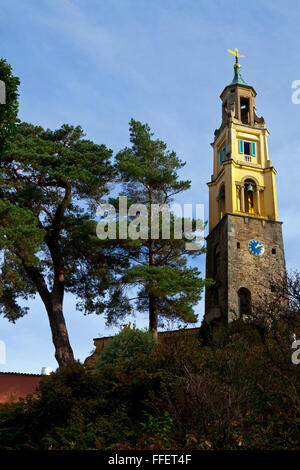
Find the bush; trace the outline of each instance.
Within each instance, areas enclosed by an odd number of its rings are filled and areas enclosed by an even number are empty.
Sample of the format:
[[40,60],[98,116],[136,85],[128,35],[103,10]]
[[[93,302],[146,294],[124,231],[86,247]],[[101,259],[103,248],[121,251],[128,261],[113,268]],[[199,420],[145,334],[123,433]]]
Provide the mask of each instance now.
[[0,451],[7,450],[19,450],[23,448],[26,442],[25,429],[24,414],[24,410],[23,405],[21,402],[11,403],[0,404]]
[[111,364],[115,365],[120,360],[124,360],[131,361],[136,353],[148,354],[157,342],[149,331],[144,331],[136,328],[135,325],[131,328],[130,323],[124,326],[122,330],[117,335],[113,337],[100,354],[96,367],[98,369],[106,364]]
[[[300,367],[291,363],[291,345],[288,326],[283,318],[274,328],[258,331],[251,325],[238,322],[229,329],[228,339],[222,347],[215,345],[211,347],[192,341],[185,335],[176,335],[167,342],[155,345],[151,337],[149,350],[136,341],[137,348],[115,356],[92,372],[77,362],[43,378],[38,398],[30,398],[17,404],[0,405],[0,450],[19,449],[74,449],[78,450],[131,449],[161,449],[184,450],[219,449],[223,450],[246,449],[300,449],[300,399],[299,395]],[[133,336],[137,330],[126,327],[125,333]],[[124,330],[118,336],[124,337]]]

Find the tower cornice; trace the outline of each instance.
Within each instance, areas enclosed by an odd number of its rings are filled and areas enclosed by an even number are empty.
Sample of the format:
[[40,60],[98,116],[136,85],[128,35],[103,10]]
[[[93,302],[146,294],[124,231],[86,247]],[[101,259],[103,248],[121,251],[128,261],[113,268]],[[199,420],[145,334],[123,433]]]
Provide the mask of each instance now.
[[266,167],[263,168],[246,163],[241,163],[237,162],[233,159],[229,159],[222,163],[223,164],[222,168],[216,176],[216,177],[211,180],[211,181],[206,183],[208,187],[209,186],[213,186],[217,184],[218,184],[222,177],[225,173],[225,167],[229,165],[233,165],[236,168],[249,169],[247,170],[254,171],[260,173],[264,173],[271,172],[275,175],[278,173],[273,165]]
[[220,95],[221,100],[223,100],[225,93],[229,88],[233,89],[234,88],[243,90],[247,90],[247,91],[251,90],[253,93],[254,99],[257,95],[257,94],[255,90],[252,86],[245,84],[230,84],[225,87]]

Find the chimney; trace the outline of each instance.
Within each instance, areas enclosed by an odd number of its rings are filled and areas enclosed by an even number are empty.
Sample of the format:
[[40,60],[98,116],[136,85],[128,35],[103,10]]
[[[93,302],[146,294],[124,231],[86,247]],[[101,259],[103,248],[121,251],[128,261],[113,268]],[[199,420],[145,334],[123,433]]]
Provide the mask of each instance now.
[[44,375],[49,375],[53,372],[52,368],[45,366],[47,367],[42,367],[41,374]]

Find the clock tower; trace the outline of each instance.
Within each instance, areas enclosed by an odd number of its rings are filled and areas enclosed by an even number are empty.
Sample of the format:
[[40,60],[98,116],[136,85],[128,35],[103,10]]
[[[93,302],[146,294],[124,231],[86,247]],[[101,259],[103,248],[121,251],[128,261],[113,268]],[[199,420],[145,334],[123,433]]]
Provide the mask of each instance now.
[[263,118],[257,116],[255,100],[256,94],[254,88],[242,79],[237,49],[235,50],[236,62],[234,66],[234,76],[232,82],[226,86],[220,96],[222,103],[222,125],[214,132],[213,151],[213,172],[209,184],[209,233],[207,240],[206,277],[214,279],[215,283],[206,289],[205,300],[205,319],[215,331],[221,324],[225,325],[236,319],[251,315],[251,308],[255,300],[259,298],[263,290],[272,289],[272,283],[285,278],[286,273],[282,232],[282,222],[278,221],[275,182],[276,171],[269,158],[267,139],[269,134]]

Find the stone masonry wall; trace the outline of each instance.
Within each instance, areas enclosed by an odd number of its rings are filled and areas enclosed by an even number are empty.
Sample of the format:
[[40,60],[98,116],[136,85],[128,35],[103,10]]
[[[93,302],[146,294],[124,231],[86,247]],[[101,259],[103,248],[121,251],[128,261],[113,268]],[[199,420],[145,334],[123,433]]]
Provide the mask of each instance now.
[[[242,287],[247,288],[251,293],[252,303],[258,300],[263,292],[270,289],[270,283],[284,277],[286,272],[282,232],[282,223],[273,221],[264,220],[252,217],[243,217],[232,215],[228,215],[228,318],[229,322],[238,317],[238,299],[237,292]],[[256,256],[249,253],[248,248],[248,241],[255,238],[264,244],[264,254],[261,256]],[[239,241],[241,248],[236,248]],[[271,252],[275,249],[275,253]]]
[[[214,304],[215,299],[212,287],[206,290],[205,317],[207,321],[218,320],[225,320],[229,322],[238,317],[238,290],[242,287],[246,288],[251,292],[252,302],[259,298],[261,294],[265,289],[270,287],[270,280],[284,277],[286,272],[282,232],[282,223],[273,221],[265,220],[254,217],[247,217],[227,213],[207,238],[207,249],[206,276],[215,280],[219,290],[219,305]],[[263,256],[254,256],[248,252],[248,242],[252,239],[256,239],[263,243],[265,250]],[[220,261],[217,273],[214,275],[215,267],[214,253],[216,244],[219,244],[220,252]],[[274,254],[271,249],[275,250]]]

